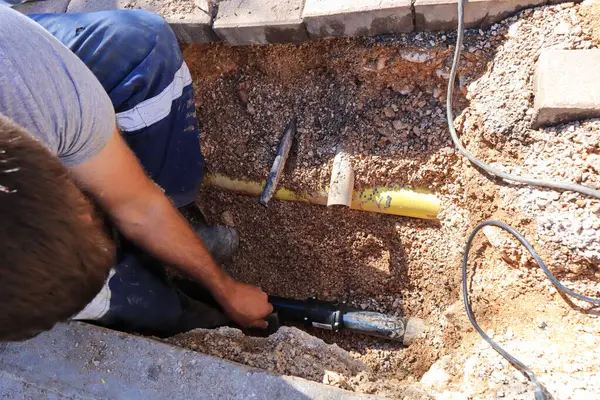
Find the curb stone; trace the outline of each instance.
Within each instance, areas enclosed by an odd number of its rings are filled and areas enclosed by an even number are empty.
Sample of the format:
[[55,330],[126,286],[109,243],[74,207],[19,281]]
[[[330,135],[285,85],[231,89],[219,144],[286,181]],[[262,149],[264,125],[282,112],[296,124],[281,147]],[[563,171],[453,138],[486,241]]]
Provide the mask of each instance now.
[[[15,8],[26,14],[52,12],[84,12],[106,10],[139,8],[161,14],[172,27],[179,40],[184,43],[202,43],[222,40],[229,45],[239,45],[302,42],[310,39],[339,36],[370,36],[414,31],[456,30],[457,20],[457,0],[220,0],[180,0],[196,6],[191,14],[176,14],[176,10],[156,9],[161,0],[46,0],[30,2]],[[525,8],[564,2],[564,0],[469,0],[465,6],[465,20],[468,28],[487,27]]]
[[411,32],[414,28],[413,19],[411,9],[411,0],[306,0],[302,17],[306,25],[310,38],[319,38],[339,36],[374,36],[380,34]]
[[126,334],[82,323],[58,324],[54,329],[25,342],[9,343],[0,347],[0,398],[37,399],[41,398],[68,399],[186,400],[193,399],[249,399],[265,400],[278,399],[303,400],[312,399],[335,400],[357,400],[374,398],[299,378],[277,375],[143,337]]
[[[168,14],[164,12],[156,7],[156,0],[70,0],[67,10],[68,13],[79,12],[88,12],[121,9],[142,9],[160,14],[171,26],[177,37],[182,43],[197,43],[218,41],[217,37],[212,30],[211,24],[212,18],[206,10],[210,10],[208,0],[195,0],[196,6],[193,13],[184,15]],[[49,2],[58,0],[46,0]]]
[[[470,0],[465,5],[465,24],[467,28],[486,27],[491,25],[525,8],[546,4],[546,0]],[[414,4],[415,20],[416,30],[425,31],[456,30],[458,18],[457,0],[415,0]]]
[[15,9],[24,14],[56,13],[65,13],[69,4],[70,0],[48,0],[42,1],[27,2],[14,7]]
[[535,127],[562,122],[566,122],[585,118],[600,117],[600,71],[598,67],[600,63],[600,50],[595,48],[590,50],[547,50],[542,52],[538,60],[534,81],[534,88],[535,96],[534,105]]
[[264,44],[275,43],[300,42],[308,40],[308,35],[302,19],[302,10],[305,0],[224,0],[219,3],[218,10],[213,26],[214,31],[224,42],[234,45]]

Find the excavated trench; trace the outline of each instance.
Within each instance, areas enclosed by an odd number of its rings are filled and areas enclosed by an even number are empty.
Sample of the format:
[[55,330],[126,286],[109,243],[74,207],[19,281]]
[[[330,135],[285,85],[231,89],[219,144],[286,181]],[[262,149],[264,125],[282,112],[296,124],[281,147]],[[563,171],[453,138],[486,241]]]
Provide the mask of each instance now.
[[[265,209],[253,198],[205,186],[198,200],[212,223],[232,225],[241,232],[241,250],[226,267],[236,279],[260,286],[270,294],[301,299],[316,296],[322,300],[346,301],[353,307],[424,319],[429,327],[423,336],[409,347],[356,334],[285,328],[268,338],[252,338],[228,327],[212,331],[199,330],[170,339],[172,343],[274,372],[299,376],[353,390],[396,398],[429,396],[419,380],[439,359],[447,359],[479,342],[464,316],[460,299],[460,257],[467,233],[481,220],[493,217],[515,225],[526,234],[535,233],[535,222],[502,209],[499,186],[466,164],[454,151],[445,122],[445,95],[455,36],[451,33],[416,33],[376,39],[337,39],[285,45],[242,47],[230,47],[218,44],[185,46],[184,55],[193,77],[207,171],[238,179],[262,180],[267,176],[285,126],[294,115],[298,118],[298,131],[281,184],[302,194],[324,189],[329,182],[335,149],[341,144],[351,153],[357,189],[391,185],[428,189],[443,201],[438,221],[432,221],[275,200]],[[479,156],[518,163],[531,140],[509,135],[491,136],[477,117],[468,114],[467,88],[491,70],[496,53],[504,43],[512,20],[485,31],[471,31],[467,36],[454,105],[459,124],[464,130],[463,139]],[[506,276],[505,257],[490,246],[483,235],[475,245],[477,282],[485,288],[475,291],[474,304],[482,323],[493,325],[508,321],[535,321],[536,310],[549,300],[550,294],[525,292],[533,286],[543,286],[541,277],[533,269],[514,290],[503,285],[517,280]],[[564,317],[563,305],[555,306],[557,311],[546,317],[546,322]],[[523,309],[521,316],[514,316],[515,309]]]
[[[229,331],[189,334],[182,341],[186,346],[281,373],[292,374],[320,381],[328,370],[342,375],[324,378],[345,381],[366,370],[351,383],[343,382],[343,387],[371,385],[376,393],[382,381],[394,382],[389,389],[418,378],[455,342],[453,338],[441,338],[435,320],[459,298],[459,249],[469,213],[462,201],[461,161],[453,152],[445,124],[444,102],[453,40],[443,35],[421,34],[375,40],[346,39],[264,47],[229,47],[221,45],[196,45],[185,48],[184,54],[193,76],[202,131],[202,145],[209,173],[220,173],[236,179],[264,180],[273,160],[283,129],[292,116],[298,117],[298,133],[281,184],[300,192],[312,192],[328,186],[334,153],[340,143],[351,153],[357,189],[394,184],[410,188],[427,188],[443,200],[440,222],[273,200],[267,210],[258,204],[257,199],[206,187],[199,200],[213,222],[236,226],[242,237],[240,252],[228,266],[234,277],[262,287],[268,294],[304,299],[314,295],[323,300],[347,301],[351,306],[398,315],[424,318],[435,332],[410,347],[357,335],[310,330],[311,334],[342,349],[319,346],[307,335],[294,331],[276,334],[270,345],[263,339],[247,339]],[[484,71],[491,48],[469,54],[460,79],[471,80]]]

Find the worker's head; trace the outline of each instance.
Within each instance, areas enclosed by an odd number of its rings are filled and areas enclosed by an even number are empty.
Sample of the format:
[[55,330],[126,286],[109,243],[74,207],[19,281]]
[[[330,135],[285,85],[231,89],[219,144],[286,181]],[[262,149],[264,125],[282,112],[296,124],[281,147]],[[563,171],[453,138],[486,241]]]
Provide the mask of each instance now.
[[92,207],[70,179],[68,172],[53,155],[22,128],[0,114],[0,341],[10,341],[27,339],[53,327],[55,323],[68,319],[83,309],[100,291],[106,279],[113,260],[113,248],[99,224],[92,218]]

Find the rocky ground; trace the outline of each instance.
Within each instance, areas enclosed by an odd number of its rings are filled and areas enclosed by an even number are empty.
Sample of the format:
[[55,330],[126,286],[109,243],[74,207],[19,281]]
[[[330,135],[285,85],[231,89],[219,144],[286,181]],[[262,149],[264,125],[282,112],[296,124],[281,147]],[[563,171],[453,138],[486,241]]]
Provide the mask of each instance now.
[[[460,297],[460,259],[466,236],[475,225],[486,219],[499,219],[522,231],[565,285],[582,293],[600,297],[600,202],[578,195],[515,186],[487,179],[454,152],[445,123],[445,94],[455,33],[416,33],[376,39],[343,39],[264,47],[188,46],[184,52],[194,78],[199,118],[203,128],[202,146],[209,170],[237,178],[264,179],[272,162],[280,134],[292,115],[298,116],[298,133],[282,184],[302,192],[327,186],[335,147],[341,144],[350,149],[358,187],[391,184],[431,189],[443,200],[438,222],[275,201],[264,210],[255,199],[205,188],[199,200],[212,222],[234,225],[242,235],[241,251],[228,267],[236,278],[259,285],[271,294],[302,298],[314,295],[327,300],[346,300],[356,307],[424,318],[430,327],[422,339],[408,348],[356,335],[310,331],[318,339],[292,328],[267,338],[247,338],[230,329],[194,332],[174,339],[178,344],[274,371],[301,376],[354,390],[397,398],[532,398],[531,385],[478,337],[466,319]],[[529,9],[488,29],[468,33],[455,104],[456,124],[467,147],[484,160],[509,171],[574,181],[600,189],[600,121],[585,121],[537,130],[531,129],[533,98],[533,70],[542,48],[595,48],[599,45],[597,4],[566,4]],[[600,319],[588,305],[563,299],[514,240],[490,227],[476,241],[470,257],[472,303],[480,324],[501,344],[532,368],[555,399],[600,398]]]

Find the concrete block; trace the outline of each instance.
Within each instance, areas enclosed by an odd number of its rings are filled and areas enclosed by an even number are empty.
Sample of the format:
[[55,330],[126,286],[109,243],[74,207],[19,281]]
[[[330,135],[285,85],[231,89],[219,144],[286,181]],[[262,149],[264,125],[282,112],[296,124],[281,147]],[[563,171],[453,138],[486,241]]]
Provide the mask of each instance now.
[[[503,19],[525,8],[545,4],[547,0],[470,0],[465,5],[465,23],[467,28],[480,27],[478,26],[486,27]],[[416,29],[422,31],[454,30],[457,28],[458,14],[458,5],[457,0],[415,0],[414,4]]]
[[75,323],[68,325],[59,324],[52,331],[43,333],[31,340],[18,343],[0,343],[0,398],[23,399],[115,399],[132,400],[249,399],[263,400],[280,399],[301,400],[312,399],[335,400],[357,400],[374,399],[374,397],[351,393],[343,390],[298,378],[281,376],[226,361],[142,337],[125,334],[81,323]]
[[410,32],[414,29],[410,0],[306,0],[302,16],[307,28],[310,38],[316,38],[342,36],[372,36],[380,34]]
[[593,49],[589,50],[545,50],[539,57],[534,80],[535,94],[534,106],[535,116],[534,122],[537,127],[545,125],[595,117],[600,117],[600,57],[600,49]]
[[26,15],[30,14],[49,13],[62,13],[66,12],[70,0],[42,0],[38,1],[27,2],[14,7],[17,10]]
[[156,13],[162,16],[171,26],[179,41],[186,43],[210,42],[219,40],[211,29],[212,18],[210,13],[208,0],[187,0],[184,7],[179,8],[175,7],[166,7],[164,2],[153,0],[71,0],[66,12],[87,12],[122,9],[142,9]]
[[213,25],[213,29],[222,40],[233,45],[264,44],[275,43],[300,42],[308,39],[308,35],[301,17],[304,0],[222,0],[218,6],[218,12]]
[[206,13],[200,9],[196,9],[192,14],[188,14],[184,16],[162,15],[172,28],[179,41],[183,43],[202,43],[219,41],[219,38],[212,29],[212,18]]

